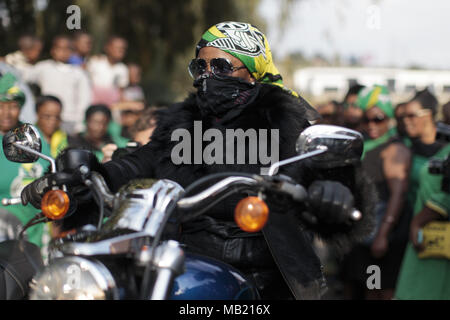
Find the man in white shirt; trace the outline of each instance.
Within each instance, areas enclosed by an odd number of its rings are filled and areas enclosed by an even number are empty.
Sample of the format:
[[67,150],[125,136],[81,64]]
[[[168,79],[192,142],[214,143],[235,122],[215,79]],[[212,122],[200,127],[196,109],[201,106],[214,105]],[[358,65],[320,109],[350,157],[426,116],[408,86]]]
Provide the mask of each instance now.
[[122,90],[129,85],[129,75],[127,66],[122,61],[125,56],[127,49],[127,40],[117,36],[111,36],[107,42],[104,49],[106,55],[100,55],[91,57],[87,64],[87,70],[91,79],[93,87],[93,103],[102,103],[110,106],[114,103],[118,102],[121,98]]
[[53,95],[59,98],[63,102],[62,121],[62,128],[69,134],[73,134],[77,132],[82,131],[85,111],[91,102],[91,88],[89,79],[83,70],[77,66],[69,65],[67,62],[72,52],[71,41],[67,36],[58,36],[54,38],[50,54],[52,59],[39,62],[34,67],[27,75],[26,80],[40,86],[42,94],[47,95]]
[[37,61],[41,53],[43,45],[41,40],[35,36],[29,35],[24,35],[19,38],[18,43],[19,50],[8,54],[5,57],[5,62],[12,66],[20,72],[20,76],[25,76],[25,73],[30,70]]

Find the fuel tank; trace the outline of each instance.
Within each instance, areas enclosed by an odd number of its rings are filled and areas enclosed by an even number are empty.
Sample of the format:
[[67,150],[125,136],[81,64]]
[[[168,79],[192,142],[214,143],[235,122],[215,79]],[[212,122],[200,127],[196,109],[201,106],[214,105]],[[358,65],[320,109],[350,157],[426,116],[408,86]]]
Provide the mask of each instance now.
[[187,253],[185,263],[185,272],[175,279],[170,300],[252,300],[259,299],[259,295],[257,289],[247,280],[245,276],[236,269],[229,265],[215,259],[191,253]]

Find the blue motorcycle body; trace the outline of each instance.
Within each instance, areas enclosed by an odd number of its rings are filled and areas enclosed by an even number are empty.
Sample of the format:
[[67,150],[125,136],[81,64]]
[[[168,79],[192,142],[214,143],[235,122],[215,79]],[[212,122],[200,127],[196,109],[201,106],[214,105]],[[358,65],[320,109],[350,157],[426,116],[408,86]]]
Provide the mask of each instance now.
[[175,279],[170,300],[251,300],[258,299],[259,295],[256,288],[237,270],[229,265],[214,259],[199,255],[187,253],[185,261],[185,272]]

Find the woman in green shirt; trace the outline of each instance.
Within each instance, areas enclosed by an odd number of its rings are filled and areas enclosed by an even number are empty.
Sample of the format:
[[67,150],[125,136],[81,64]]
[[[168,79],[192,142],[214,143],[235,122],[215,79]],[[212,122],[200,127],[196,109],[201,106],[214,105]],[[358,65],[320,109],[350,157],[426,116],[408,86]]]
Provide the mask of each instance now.
[[411,141],[412,162],[410,175],[408,195],[407,199],[410,206],[414,207],[417,197],[417,193],[419,185],[419,173],[421,169],[444,145],[442,142],[437,142],[435,138],[436,134],[436,125],[434,119],[437,111],[438,103],[437,99],[426,89],[416,93],[412,100],[407,103],[401,116],[404,126],[406,132]]
[[[430,174],[426,165],[421,168],[419,176],[420,182],[417,195],[417,199],[414,210],[415,215],[411,223],[410,232],[410,240],[403,260],[395,295],[395,299],[430,299],[435,300],[450,299],[450,260],[442,258],[430,258],[422,259],[418,257],[418,252],[422,249],[418,239],[418,231],[431,221],[440,220],[449,221],[450,205],[450,194],[442,191],[441,187],[443,176]],[[443,159],[450,155],[450,144],[448,144],[435,155],[435,158]]]
[[[3,147],[0,143],[0,167],[2,171],[0,178],[0,199],[4,198],[19,197],[23,188],[29,183],[42,176],[47,169],[48,165],[47,161],[40,159],[34,163],[17,163],[7,160],[3,153]],[[25,97],[16,83],[16,79],[12,74],[6,73],[0,80],[0,140],[10,130],[20,125],[19,118],[20,111],[25,101]],[[30,205],[24,206],[21,204],[4,207],[0,203],[0,215],[7,215],[11,214],[20,220],[21,225],[25,225],[39,211]],[[43,245],[44,225],[40,224],[32,227],[27,230],[26,235],[28,240],[39,246]],[[42,148],[42,152],[46,154],[50,153],[49,149],[43,143]]]

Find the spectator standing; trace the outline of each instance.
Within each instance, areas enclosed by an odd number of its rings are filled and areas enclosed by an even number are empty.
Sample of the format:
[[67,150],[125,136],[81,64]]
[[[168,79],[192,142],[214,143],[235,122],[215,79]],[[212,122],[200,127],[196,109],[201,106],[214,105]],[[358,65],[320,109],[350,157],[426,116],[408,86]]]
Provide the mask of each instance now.
[[[0,198],[5,198],[20,197],[22,191],[25,186],[43,175],[49,165],[47,161],[40,159],[33,163],[18,163],[7,160],[3,152],[3,147],[0,143],[0,167],[2,171],[0,182]],[[7,72],[0,80],[0,139],[10,130],[20,125],[19,116],[22,107],[25,101],[25,96],[18,86],[15,76]],[[0,203],[0,215],[4,217],[12,215],[20,221],[20,225],[25,225],[38,211],[31,205],[24,206],[20,204],[5,207]],[[41,247],[43,246],[44,224],[39,224],[29,228],[25,233],[28,240],[33,243]],[[42,147],[42,152],[48,155],[49,151],[44,143]]]
[[74,65],[81,67],[85,70],[87,61],[92,49],[92,37],[88,33],[80,31],[80,32],[75,33],[73,38],[74,50],[68,61],[69,64]]
[[[136,142],[140,146],[147,144],[151,139],[152,134],[156,126],[156,107],[151,107],[145,109],[142,114],[136,122],[130,129],[130,135],[132,142]],[[102,160],[103,164],[104,163],[111,160],[114,153],[118,148],[117,144],[107,144],[102,148],[102,152],[104,156]]]
[[69,134],[73,134],[83,129],[83,115],[91,100],[91,90],[89,80],[84,71],[78,66],[69,65],[67,62],[72,52],[72,47],[71,40],[66,36],[58,36],[54,39],[50,53],[52,58],[38,63],[34,67],[30,72],[26,80],[40,86],[43,95],[52,95],[59,98],[64,106],[62,113],[62,129]]
[[[408,230],[410,213],[405,205],[408,186],[408,177],[411,159],[411,154],[408,148],[402,144],[399,138],[390,134],[390,122],[394,115],[394,110],[390,101],[388,90],[382,85],[360,91],[356,104],[363,110],[363,129],[367,137],[364,145],[363,168],[367,174],[373,181],[376,187],[379,198],[375,208],[377,216],[377,223],[374,234],[369,237],[364,244],[355,247],[344,262],[345,276],[347,281],[351,280],[365,288],[365,299],[387,300],[392,299],[398,274],[408,237]],[[385,270],[381,279],[381,290],[368,290],[365,286],[367,278],[366,268],[371,265],[378,265],[381,270]]]
[[129,85],[124,89],[123,93],[122,100],[126,101],[130,101],[145,102],[145,97],[144,92],[140,84],[142,75],[141,67],[139,65],[132,63],[128,64],[129,80]]
[[[443,176],[430,174],[426,165],[420,169],[419,178],[420,183],[414,210],[415,215],[411,223],[410,234],[410,238],[402,264],[395,294],[395,299],[406,300],[450,300],[450,260],[443,258],[419,258],[418,253],[423,249],[418,237],[419,230],[432,221],[444,221],[449,222],[450,208],[450,194],[443,191],[441,188]],[[434,157],[442,160],[449,156],[450,152],[450,144],[448,144],[436,153]]]
[[410,176],[408,195],[409,206],[414,207],[417,196],[417,192],[419,185],[419,173],[422,167],[426,165],[431,158],[445,145],[441,142],[436,141],[436,126],[434,118],[437,111],[438,100],[426,89],[416,93],[414,97],[406,104],[404,113],[402,116],[405,126],[406,133],[411,140],[411,150],[413,155]]
[[105,104],[109,106],[121,100],[122,90],[127,87],[129,83],[129,74],[127,66],[122,62],[126,54],[127,48],[127,41],[123,38],[117,36],[113,36],[108,39],[104,49],[105,54],[91,57],[87,64],[87,70],[91,79],[93,87],[93,99],[92,103],[97,104]]
[[107,131],[111,136],[118,147],[124,147],[131,137],[130,132],[129,132],[140,116],[145,107],[145,98],[143,90],[140,85],[141,77],[141,68],[136,64],[128,64],[129,76],[129,85],[123,91],[122,97],[121,101],[112,105],[111,108],[113,112],[113,118],[118,121],[111,121]]
[[36,105],[37,121],[36,125],[41,134],[43,142],[49,145],[50,153],[53,158],[56,158],[59,153],[68,145],[66,133],[60,129],[62,108],[62,103],[57,97],[51,96],[42,96],[38,98]]
[[21,76],[25,76],[26,74],[38,60],[42,50],[43,45],[41,40],[35,36],[29,35],[24,35],[19,38],[18,43],[19,50],[9,54],[5,55],[5,62],[11,65],[19,71]]
[[448,125],[450,125],[450,101],[445,104],[444,104],[442,108],[443,118],[443,122]]
[[17,85],[24,94],[25,96],[25,102],[20,111],[19,120],[26,123],[35,123],[36,119],[35,104],[35,96],[31,86],[24,81],[23,82],[23,77],[20,76],[20,72],[12,66],[0,60],[0,76],[7,73],[11,73],[16,77]]
[[328,124],[341,126],[344,124],[343,117],[343,108],[338,102],[333,100],[325,104],[318,107],[317,110],[321,116],[321,117],[317,122],[317,124]]
[[411,147],[411,141],[407,135],[406,128],[405,130],[404,118],[405,108],[407,103],[399,103],[395,108],[394,114],[395,113],[397,135],[407,147]]
[[363,85],[355,84],[350,87],[346,95],[342,104],[344,108],[343,116],[344,120],[344,126],[358,131],[362,131],[361,125],[361,120],[363,115],[363,111],[357,106],[356,102],[358,98],[358,94],[364,87]]
[[86,127],[86,131],[80,133],[76,135],[70,136],[68,138],[69,147],[79,148],[91,150],[97,157],[100,162],[103,157],[101,150],[102,147],[107,144],[113,143],[112,139],[107,132],[108,125],[112,117],[110,109],[105,105],[100,104],[98,105],[91,105],[86,111],[85,115]]

